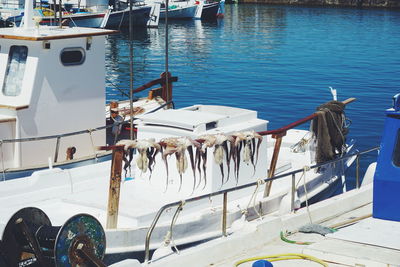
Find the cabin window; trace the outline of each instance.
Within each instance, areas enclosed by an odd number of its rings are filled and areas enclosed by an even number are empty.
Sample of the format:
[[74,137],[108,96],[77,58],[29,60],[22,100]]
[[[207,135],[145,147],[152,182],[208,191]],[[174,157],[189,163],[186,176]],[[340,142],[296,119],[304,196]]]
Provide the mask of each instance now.
[[25,46],[18,46],[14,45],[10,47],[7,66],[4,79],[2,91],[4,95],[9,96],[17,96],[21,93],[23,77],[24,77],[26,63],[28,51],[28,48]]
[[392,159],[393,163],[395,166],[400,167],[400,129],[397,133],[395,148],[394,149]]
[[85,59],[85,51],[81,48],[66,48],[62,50],[60,57],[60,59],[63,65],[66,66],[80,65],[84,63]]

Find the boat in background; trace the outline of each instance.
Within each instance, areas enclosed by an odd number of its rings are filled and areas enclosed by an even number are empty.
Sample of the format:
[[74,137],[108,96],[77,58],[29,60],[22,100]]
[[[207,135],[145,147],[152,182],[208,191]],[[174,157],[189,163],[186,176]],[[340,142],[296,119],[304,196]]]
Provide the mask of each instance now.
[[[203,0],[203,7],[201,15],[201,19],[210,19],[223,18],[224,16],[224,8],[225,0],[217,1],[213,1]],[[197,1],[197,2],[201,3],[198,1]]]
[[[194,19],[199,6],[194,0],[183,0],[181,1],[169,1],[168,12],[168,19]],[[162,1],[161,6],[160,15],[160,19],[165,19],[165,14],[166,10],[165,5],[165,1]],[[150,3],[157,3],[160,1],[154,0],[146,0]]]
[[[71,27],[87,27],[98,28],[117,29],[129,27],[129,18],[130,8],[123,4],[115,3],[111,6],[108,5],[108,0],[98,0],[94,1],[69,1],[63,5],[63,10],[61,16],[59,10],[59,6],[44,4],[34,9],[35,15],[33,16],[37,17],[40,25],[50,25],[55,26],[60,24]],[[132,7],[132,18],[131,22],[134,27],[158,27],[159,11],[160,7],[156,5],[148,5],[143,2],[135,2]],[[23,9],[17,9],[7,15],[3,12],[5,21],[10,25],[14,25],[19,27],[23,17]],[[56,15],[54,12],[56,9]]]

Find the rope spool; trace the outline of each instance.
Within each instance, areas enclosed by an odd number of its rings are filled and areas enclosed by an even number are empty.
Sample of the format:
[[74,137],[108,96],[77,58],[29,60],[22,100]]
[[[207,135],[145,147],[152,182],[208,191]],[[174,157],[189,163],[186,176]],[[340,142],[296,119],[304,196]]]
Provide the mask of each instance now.
[[101,225],[96,218],[87,214],[79,214],[70,218],[61,226],[52,226],[51,222],[48,217],[42,210],[32,207],[28,207],[20,210],[13,215],[8,222],[4,230],[2,238],[2,254],[7,266],[54,266],[61,267],[84,266],[91,266],[94,262],[98,266],[105,266],[101,261],[104,257],[106,245],[105,240],[105,233]]

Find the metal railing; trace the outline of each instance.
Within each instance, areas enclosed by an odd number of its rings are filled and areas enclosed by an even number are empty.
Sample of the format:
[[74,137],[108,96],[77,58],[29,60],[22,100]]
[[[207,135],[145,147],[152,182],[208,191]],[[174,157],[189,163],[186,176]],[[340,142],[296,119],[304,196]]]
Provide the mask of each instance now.
[[[53,163],[57,163],[61,140],[63,138],[83,134],[88,134],[91,136],[93,132],[104,130],[117,126],[123,125],[126,121],[120,122],[115,122],[111,124],[90,129],[83,130],[56,135],[52,135],[37,137],[33,137],[14,139],[6,139],[0,140],[0,150],[3,151],[3,144],[17,143],[30,142],[42,141],[47,140],[56,139],[55,149]],[[174,107],[173,101],[169,101],[156,108],[147,112],[146,114],[155,112],[168,106],[171,105]],[[4,166],[4,157],[3,153],[0,154],[2,163],[0,166]],[[8,172],[6,168],[3,167],[1,171],[3,174]],[[96,151],[94,151],[93,157],[96,157],[97,155]]]
[[[157,224],[159,219],[164,211],[173,207],[178,206],[181,210],[183,207],[182,203],[189,203],[216,196],[223,194],[222,223],[222,236],[227,236],[227,225],[226,221],[227,215],[227,193],[234,191],[238,191],[252,186],[256,186],[260,181],[255,182],[226,189],[190,198],[182,201],[178,201],[171,203],[165,205],[159,209],[152,222],[151,226],[150,226],[146,235],[145,246],[145,263],[148,263],[150,259],[150,242],[151,236]],[[379,147],[375,147],[367,150],[346,155],[336,159],[323,163],[317,164],[310,166],[310,169],[320,168],[320,167],[338,162],[355,157],[357,161],[356,170],[356,188],[360,188],[359,166],[360,168],[359,160],[362,155],[375,151],[379,150]],[[291,211],[295,210],[294,209],[295,195],[296,190],[295,179],[295,175],[304,171],[302,168],[297,170],[293,171],[279,175],[274,176],[270,178],[261,179],[264,183],[269,182],[275,180],[281,179],[288,176],[292,176],[291,189]]]

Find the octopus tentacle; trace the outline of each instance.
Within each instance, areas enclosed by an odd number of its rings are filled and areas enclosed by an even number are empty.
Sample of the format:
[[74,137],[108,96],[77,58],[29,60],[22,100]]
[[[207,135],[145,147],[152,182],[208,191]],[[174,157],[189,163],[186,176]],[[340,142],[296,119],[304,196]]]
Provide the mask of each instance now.
[[228,182],[229,181],[230,169],[230,155],[228,147],[228,140],[227,140],[225,141],[224,141],[222,145],[225,152],[227,167],[227,178],[224,184]]
[[193,188],[192,193],[193,194],[194,190],[195,192],[196,182],[196,178],[195,161],[193,151],[193,147],[188,145],[187,150],[189,154],[191,166],[194,178],[193,184]]
[[201,148],[197,147],[196,149],[195,160],[195,164],[197,167],[199,173],[199,177],[200,177],[197,185],[196,187],[197,189],[201,182],[201,159],[202,155]]
[[203,174],[204,184],[203,189],[205,189],[207,182],[206,176],[206,172],[207,156],[207,148],[205,148],[204,151],[201,152],[201,155],[203,163],[202,165],[203,169]]
[[222,146],[217,144],[216,144],[214,148],[214,152],[213,153],[216,164],[219,165],[221,173],[222,180],[221,181],[221,188],[224,183],[224,178],[223,161],[223,156],[224,151]]

